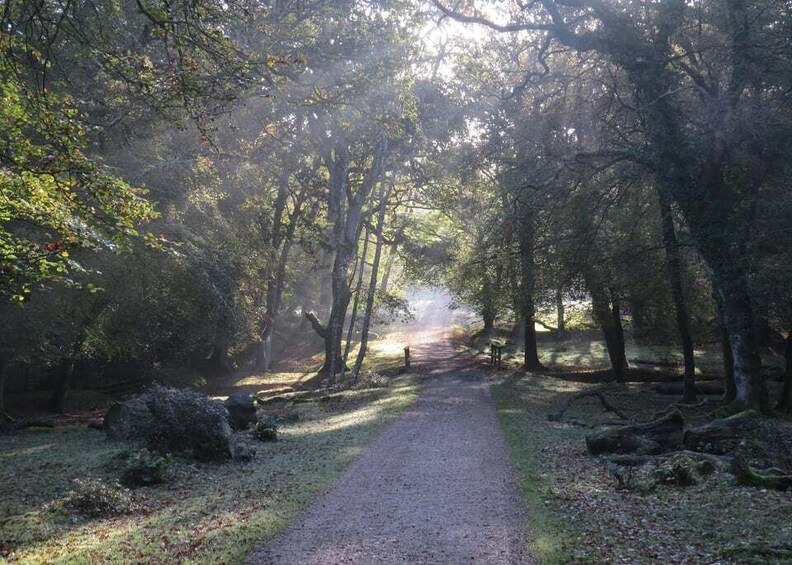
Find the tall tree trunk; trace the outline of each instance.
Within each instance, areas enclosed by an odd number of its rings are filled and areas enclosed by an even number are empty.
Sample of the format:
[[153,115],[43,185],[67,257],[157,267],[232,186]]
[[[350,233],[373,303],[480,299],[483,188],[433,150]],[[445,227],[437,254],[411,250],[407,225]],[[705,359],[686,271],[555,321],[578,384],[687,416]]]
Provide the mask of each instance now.
[[[319,267],[320,284],[318,310],[326,314],[328,310],[327,307],[332,303],[332,267],[334,263],[334,253],[332,249],[324,247],[322,251],[322,256]],[[330,274],[330,276],[325,275]]]
[[221,336],[212,347],[212,351],[208,360],[207,365],[208,370],[213,373],[225,375],[233,372],[229,356],[229,340],[227,336]]
[[68,393],[71,387],[73,379],[76,361],[72,356],[61,361],[58,373],[58,377],[52,394],[48,402],[48,407],[55,412],[61,414],[65,412]]
[[390,188],[386,190],[385,183],[382,183],[377,219],[375,252],[372,264],[370,279],[361,331],[360,347],[353,371],[353,379],[357,381],[367,351],[367,347],[370,323],[376,293],[378,272],[382,251],[384,226],[387,203],[396,181],[396,173],[391,176]]
[[286,268],[293,243],[297,223],[305,196],[301,192],[294,202],[294,207],[289,216],[289,223],[284,234],[280,226],[281,218],[286,204],[276,215],[277,227],[273,229],[272,243],[273,251],[277,252],[277,259],[275,271],[269,275],[267,286],[266,301],[266,312],[260,329],[261,333],[255,364],[257,370],[268,372],[273,364],[272,344],[275,328],[280,311],[284,284],[286,277]]
[[559,287],[556,291],[556,295],[555,299],[556,301],[557,323],[557,330],[560,332],[564,332],[566,328],[565,327],[565,311],[563,291],[562,287]]
[[786,414],[792,414],[792,327],[790,327],[785,340],[784,354],[785,358],[785,371],[783,388],[778,401],[776,408],[779,411]]
[[627,365],[626,361],[624,335],[621,319],[620,304],[617,298],[611,299],[607,290],[596,284],[586,281],[592,298],[593,317],[602,330],[614,377],[620,382],[624,380],[624,372]]
[[732,351],[735,394],[735,398],[732,402],[734,410],[739,410],[753,408],[765,413],[770,411],[769,397],[764,378],[759,348],[754,332],[751,302],[747,282],[740,266],[736,264],[734,269],[730,269],[716,261],[710,260],[709,264],[713,286],[722,307],[724,327]]
[[[494,323],[496,316],[496,311],[492,287],[493,285],[488,275],[485,273],[482,279],[482,309],[481,313],[484,324],[482,332],[483,336],[490,336],[494,329]],[[484,268],[486,271],[487,267],[485,264]]]
[[384,168],[388,145],[387,137],[383,134],[377,144],[373,157],[372,164],[356,192],[351,192],[349,179],[350,159],[348,149],[344,146],[329,152],[325,158],[330,174],[329,185],[328,218],[333,224],[333,243],[335,250],[335,257],[332,274],[332,306],[326,329],[325,346],[325,361],[321,372],[326,375],[331,385],[343,364],[341,346],[346,316],[351,297],[350,280],[350,270],[356,255],[364,205],[374,188],[380,181]]
[[621,302],[612,290],[611,292],[612,297],[611,302],[612,323],[614,336],[614,342],[616,350],[616,359],[618,367],[614,372],[619,380],[623,380],[624,371],[627,367],[626,351],[624,333],[621,312]]
[[0,350],[0,422],[12,420],[5,407],[5,388],[7,376],[7,372],[3,354]]
[[736,390],[734,378],[734,358],[724,317],[723,308],[720,297],[713,287],[712,292],[715,303],[717,308],[719,337],[721,347],[724,378],[724,393],[722,400],[724,404],[728,404],[732,402],[736,399]]
[[368,251],[369,237],[368,228],[364,228],[364,239],[362,251],[356,268],[358,271],[358,275],[350,320],[348,327],[346,341],[343,358],[343,367],[347,363],[356,324],[363,285],[363,281],[366,264],[366,258]]
[[734,377],[734,359],[728,334],[722,327],[720,340],[721,344],[722,356],[724,375],[724,394],[722,399],[725,405],[734,401],[737,395]]
[[662,191],[658,192],[661,216],[663,242],[666,256],[666,269],[673,299],[675,306],[677,327],[683,351],[684,363],[684,383],[683,402],[694,403],[696,399],[694,346],[689,326],[689,319],[682,275],[684,271],[684,267],[677,239],[671,204],[669,200]]
[[389,287],[389,283],[393,267],[397,254],[397,246],[395,243],[390,245],[390,249],[386,261],[382,279],[379,291],[381,295],[385,295]]
[[524,323],[524,349],[525,359],[524,368],[529,371],[535,371],[543,368],[538,356],[537,339],[535,325],[535,305],[534,301],[535,283],[535,264],[534,260],[535,248],[535,235],[531,217],[523,219],[520,241],[521,279],[521,292],[522,302],[521,306]]

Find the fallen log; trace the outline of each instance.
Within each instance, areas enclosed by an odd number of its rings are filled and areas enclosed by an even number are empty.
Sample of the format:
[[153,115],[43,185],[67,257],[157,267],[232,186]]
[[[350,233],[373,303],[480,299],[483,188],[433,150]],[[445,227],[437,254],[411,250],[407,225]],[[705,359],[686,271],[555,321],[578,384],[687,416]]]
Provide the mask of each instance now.
[[755,429],[754,423],[758,417],[757,413],[752,410],[748,410],[727,418],[719,419],[698,427],[687,430],[684,435],[684,444],[689,450],[722,454],[733,453],[745,439],[753,436]]
[[684,418],[678,410],[674,411],[656,420],[641,424],[631,425],[588,435],[585,440],[588,451],[593,455],[612,453],[633,453],[641,455],[655,454],[674,449],[682,445],[684,434]]
[[256,393],[255,398],[256,402],[263,405],[306,401],[313,398],[316,394],[314,391],[297,391],[280,394],[273,396],[261,396],[260,393]]
[[0,433],[7,433],[19,431],[26,429],[35,427],[54,428],[55,424],[52,420],[44,419],[31,419],[15,422],[0,423]]
[[[696,394],[701,395],[723,395],[724,391],[722,383],[714,382],[700,382],[695,384],[696,390]],[[660,384],[655,387],[657,393],[665,395],[683,395],[684,391],[684,382],[670,382]]]
[[256,398],[265,398],[295,392],[294,388],[290,386],[281,386],[274,388],[261,390],[255,393]]
[[610,404],[600,389],[588,389],[575,394],[566,401],[559,411],[553,414],[550,414],[546,417],[551,421],[561,421],[564,415],[574,402],[581,399],[589,397],[594,397],[598,399],[606,411],[611,412],[623,420],[628,420],[627,416],[617,408]]

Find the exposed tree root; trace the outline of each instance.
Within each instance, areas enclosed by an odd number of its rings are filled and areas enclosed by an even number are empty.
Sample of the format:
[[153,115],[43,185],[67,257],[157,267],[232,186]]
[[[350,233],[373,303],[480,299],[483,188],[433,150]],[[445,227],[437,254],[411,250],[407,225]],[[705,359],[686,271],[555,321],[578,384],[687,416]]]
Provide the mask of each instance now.
[[561,421],[564,415],[574,402],[583,398],[592,397],[596,397],[600,402],[605,410],[614,414],[623,420],[627,420],[629,419],[625,414],[608,402],[601,390],[595,388],[582,391],[569,398],[557,413],[548,415],[548,420],[553,421]]
[[715,468],[723,471],[727,471],[731,469],[733,458],[726,456],[722,456],[685,450],[681,450],[654,455],[645,455],[615,454],[604,456],[607,461],[616,465],[623,466],[639,466],[661,462],[676,456],[685,456],[698,462],[705,461],[712,463]]
[[742,456],[738,454],[733,458],[731,469],[737,480],[738,484],[746,486],[750,486],[785,491],[792,487],[792,475],[785,474],[781,469],[774,468],[763,470],[759,470],[752,468]]

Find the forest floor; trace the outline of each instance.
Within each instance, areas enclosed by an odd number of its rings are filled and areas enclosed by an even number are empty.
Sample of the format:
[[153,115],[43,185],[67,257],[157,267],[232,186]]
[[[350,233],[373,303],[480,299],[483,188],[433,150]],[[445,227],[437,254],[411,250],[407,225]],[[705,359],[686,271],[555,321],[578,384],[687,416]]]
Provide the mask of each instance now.
[[[595,397],[574,402],[562,421],[549,421],[547,415],[556,413],[573,394],[592,387],[592,372],[607,380],[600,358],[591,363],[597,371],[581,370],[583,383],[569,378],[575,365],[552,365],[551,356],[564,357],[600,347],[577,335],[555,342],[545,335],[540,346],[544,352],[543,361],[552,367],[544,374],[527,373],[515,367],[517,353],[501,369],[488,371],[499,418],[518,470],[518,482],[532,523],[532,551],[542,563],[709,563],[792,563],[792,493],[738,486],[730,473],[717,472],[689,487],[657,485],[640,469],[621,475],[621,483],[607,463],[586,453],[584,438],[598,424],[616,419],[605,411]],[[659,378],[649,379],[641,369],[633,382],[604,384],[606,398],[632,421],[646,421],[679,402],[679,397],[657,394],[654,381],[679,380],[677,368],[655,367]],[[718,404],[714,395],[707,402],[693,408],[679,407],[689,426],[705,421]],[[457,341],[461,350],[485,363],[485,340],[470,341],[461,331]],[[781,422],[788,430],[792,446],[792,425]]]

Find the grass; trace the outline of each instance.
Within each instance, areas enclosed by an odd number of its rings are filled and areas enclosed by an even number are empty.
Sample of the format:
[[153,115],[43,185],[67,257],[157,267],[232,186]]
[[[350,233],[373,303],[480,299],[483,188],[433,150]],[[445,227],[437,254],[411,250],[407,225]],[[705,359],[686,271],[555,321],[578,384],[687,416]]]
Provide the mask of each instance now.
[[202,563],[240,562],[255,544],[268,540],[297,519],[310,502],[327,489],[384,426],[413,401],[417,393],[417,383],[407,376],[394,379],[388,388],[342,394],[332,402],[299,404],[300,421],[282,427],[278,443],[259,443],[244,435],[236,439],[254,446],[258,455],[252,463],[202,464],[177,459],[171,470],[171,481],[162,486],[141,488],[135,492],[148,508],[143,514],[90,521],[49,511],[47,505],[68,490],[70,479],[89,476],[113,481],[118,474],[112,463],[125,446],[107,441],[101,432],[78,428],[58,428],[47,431],[28,431],[0,438],[0,554],[13,563],[76,563],[169,562]]
[[552,565],[566,563],[570,556],[568,551],[570,535],[551,508],[546,503],[546,486],[542,479],[539,465],[535,434],[544,432],[527,415],[527,408],[522,399],[513,395],[511,387],[502,382],[493,386],[493,397],[496,403],[498,419],[501,425],[517,471],[517,484],[530,517],[530,543],[531,553],[540,563]]

